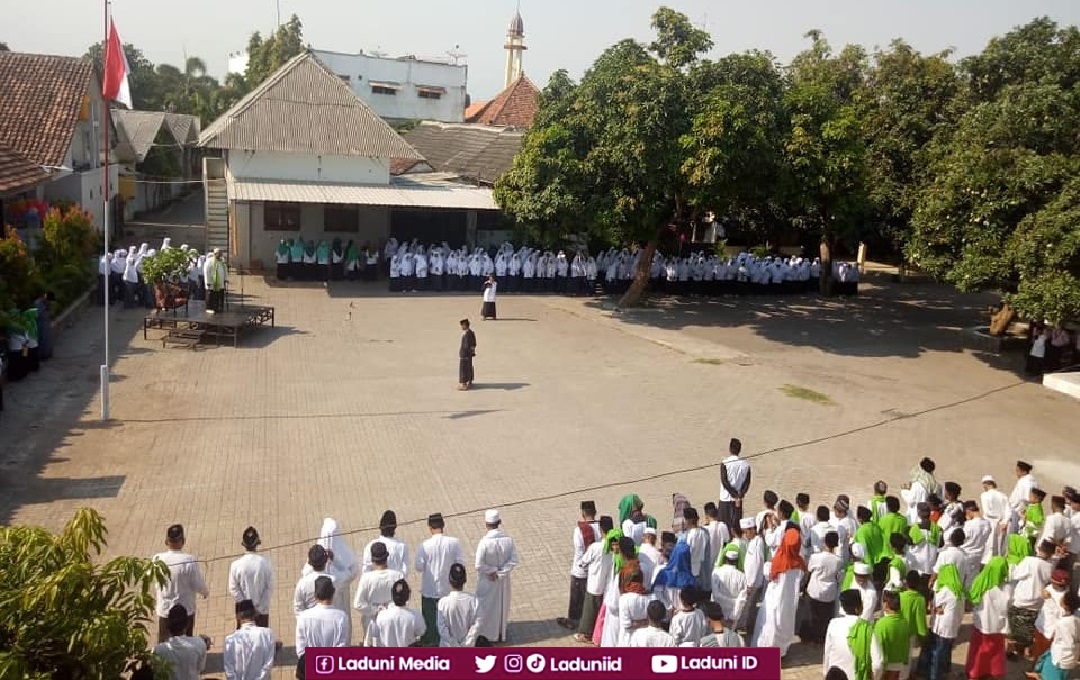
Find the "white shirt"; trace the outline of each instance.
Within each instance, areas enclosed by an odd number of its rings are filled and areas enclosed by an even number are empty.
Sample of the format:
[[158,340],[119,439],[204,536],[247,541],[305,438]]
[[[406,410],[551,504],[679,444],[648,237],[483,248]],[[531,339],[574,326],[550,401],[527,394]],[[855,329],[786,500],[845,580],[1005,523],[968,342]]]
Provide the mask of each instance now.
[[453,591],[440,599],[437,605],[437,624],[441,647],[473,647],[477,636],[478,606],[478,601],[474,595],[461,591]]
[[918,544],[909,547],[909,551],[910,561],[913,569],[925,574],[929,574],[933,572],[933,568],[937,561],[938,549],[937,545],[932,540],[932,529],[919,529],[922,539]]
[[258,627],[252,622],[248,622],[233,633],[226,637],[223,650],[223,662],[227,680],[269,680],[272,671],[276,649],[274,635],[270,629]]
[[[737,456],[732,455],[724,459],[723,465],[726,470],[727,478],[732,488],[737,490],[741,488],[750,474],[750,466],[749,462]],[[734,500],[721,483],[719,498],[721,502],[729,502]]]
[[1013,595],[1013,603],[1015,607],[1033,610],[1041,608],[1043,602],[1042,593],[1051,579],[1052,567],[1050,563],[1035,556],[1027,556],[1012,569],[1009,580],[1014,584]]
[[673,637],[662,629],[650,626],[636,630],[631,636],[629,646],[633,648],[662,647],[673,647],[677,646]]
[[381,537],[371,541],[365,546],[362,557],[363,571],[368,573],[375,568],[371,556],[371,546],[376,542],[383,542],[388,551],[387,568],[403,573],[403,578],[408,577],[409,563],[409,550],[407,544],[395,537]]
[[1038,484],[1032,474],[1028,473],[1018,478],[1013,490],[1009,497],[1009,501],[1011,508],[1022,516],[1027,506],[1030,493],[1033,488],[1038,488]]
[[496,290],[497,284],[493,282],[486,285],[483,291],[483,302],[496,302]]
[[296,618],[296,656],[302,655],[307,647],[346,647],[349,642],[348,636],[350,629],[347,613],[328,605],[322,604],[317,605],[300,613]]
[[336,589],[338,584],[338,580],[337,575],[333,572],[330,564],[328,564],[326,570],[322,572],[311,571],[303,574],[298,581],[294,591],[294,614],[298,615],[302,612],[315,606],[317,603],[315,596],[315,582],[318,577],[326,577],[330,578]]
[[980,505],[983,516],[993,524],[1007,523],[1010,515],[1009,508],[1009,499],[1004,493],[995,488],[983,492],[980,497]]
[[707,531],[700,527],[694,527],[687,532],[685,539],[690,548],[692,573],[697,578],[700,574],[702,565],[709,551],[709,536]]
[[631,538],[634,542],[635,546],[639,546],[643,539],[645,527],[647,529],[647,521],[644,519],[636,523],[631,517],[623,522],[621,529],[624,536]]
[[597,596],[603,595],[613,567],[613,559],[611,554],[603,552],[603,541],[597,541],[590,545],[586,550],[578,564],[586,571],[587,577],[586,589],[589,594]]
[[1048,639],[1052,637],[1054,628],[1057,622],[1062,616],[1064,612],[1061,605],[1064,596],[1068,590],[1057,590],[1052,586],[1048,586],[1044,592],[1050,596],[1044,600],[1035,622],[1035,628]]
[[[651,590],[657,574],[662,566],[664,561],[660,552],[653,544],[643,543],[639,547],[638,557],[640,562],[645,582],[646,588]],[[651,568],[651,571],[646,571],[647,566]]]
[[672,617],[669,629],[670,634],[674,637],[676,646],[691,646],[696,647],[704,635],[710,632],[710,627],[704,614],[699,608],[688,611],[682,610],[677,611]]
[[842,564],[840,557],[834,553],[820,552],[812,555],[808,563],[809,581],[807,585],[807,594],[812,598],[820,602],[832,602],[836,600],[841,582],[843,577]]
[[[831,620],[828,626],[824,648],[822,673],[826,676],[830,668],[837,667],[844,671],[848,678],[856,678],[855,669],[855,659],[848,642],[848,634],[860,617],[851,615],[845,615]],[[879,637],[873,633],[871,640],[871,677],[876,678],[880,677],[883,669],[883,652]]]
[[962,575],[965,570],[965,556],[962,550],[951,545],[939,551],[937,558],[933,567],[933,573],[938,574],[943,566],[950,564],[954,565]]
[[152,653],[172,664],[171,680],[198,680],[205,667],[207,648],[203,639],[196,636],[173,636],[166,641],[155,646]]
[[973,626],[985,635],[1006,634],[1008,630],[1007,612],[1009,601],[1008,594],[1000,587],[996,587],[987,591],[983,596],[979,604],[973,608]]
[[[931,631],[940,637],[948,639],[955,639],[958,633],[965,610],[960,605],[956,596],[950,589],[942,587],[934,593],[933,605],[935,612],[932,622]],[[944,611],[940,614],[935,613],[938,608]]]
[[361,575],[354,601],[354,608],[361,612],[365,617],[373,617],[383,608],[389,605],[392,601],[392,590],[394,583],[404,578],[401,572],[390,569],[384,569],[367,572]]
[[251,600],[254,604],[257,613],[265,615],[269,613],[269,608],[274,586],[274,575],[271,563],[266,557],[255,552],[248,552],[230,565],[228,590],[236,602]]
[[927,502],[928,498],[928,493],[926,488],[919,482],[912,482],[910,489],[901,489],[900,493],[908,508],[907,514],[909,523],[914,524],[919,521],[917,507],[919,503]]
[[859,590],[861,597],[863,610],[860,617],[869,623],[874,623],[878,600],[878,594],[872,582],[868,578],[866,584],[860,586],[857,582],[852,584],[852,588]]
[[982,560],[986,546],[992,534],[991,522],[980,515],[966,521],[963,526],[966,541],[960,546],[971,566]]
[[618,607],[619,627],[620,633],[618,647],[629,647],[635,624],[643,621],[647,623],[647,609],[652,600],[649,596],[631,592],[620,595]]
[[1069,519],[1070,523],[1070,535],[1068,541],[1068,551],[1074,554],[1080,554],[1080,513],[1073,513]]
[[451,591],[449,580],[450,567],[457,562],[466,566],[465,555],[459,539],[441,534],[434,534],[421,544],[417,551],[415,563],[416,570],[422,574],[421,592],[423,597],[435,599],[443,597]]
[[156,555],[152,559],[161,561],[169,567],[170,576],[165,585],[156,587],[156,613],[159,618],[167,618],[169,610],[177,604],[183,605],[191,617],[196,614],[196,594],[208,597],[209,592],[195,557],[182,551],[170,550]]
[[[573,533],[572,542],[574,553],[570,575],[575,578],[587,578],[587,571],[579,564],[585,552],[586,548],[580,527],[575,527]],[[590,544],[603,541],[598,522],[590,522],[594,539]]]
[[744,572],[747,578],[747,589],[759,588],[763,586],[765,581],[764,566],[765,562],[764,557],[764,539],[759,535],[748,542],[744,559]]
[[1068,518],[1061,513],[1055,512],[1045,518],[1041,541],[1049,541],[1057,545],[1063,545],[1070,536],[1072,532],[1072,526]]
[[1060,619],[1055,626],[1053,639],[1050,650],[1052,662],[1060,668],[1067,671],[1075,669],[1080,663],[1080,618],[1072,615]]
[[408,647],[417,641],[426,631],[426,625],[421,615],[417,612],[406,607],[400,607],[394,604],[390,604],[377,615],[371,634],[376,647],[399,648]]
[[714,569],[712,575],[712,600],[721,605],[727,619],[737,621],[741,602],[745,600],[746,576],[734,566],[729,564],[725,564],[720,567]]
[[708,564],[710,568],[716,565],[723,547],[729,543],[730,539],[730,533],[725,523],[718,520],[713,520],[703,527],[707,532],[709,536],[709,542],[710,552]]
[[830,532],[837,532],[840,546],[846,543],[846,533],[842,534],[827,521],[821,521],[816,523],[810,528],[809,535],[811,554],[816,554],[824,551],[825,547],[824,538]]

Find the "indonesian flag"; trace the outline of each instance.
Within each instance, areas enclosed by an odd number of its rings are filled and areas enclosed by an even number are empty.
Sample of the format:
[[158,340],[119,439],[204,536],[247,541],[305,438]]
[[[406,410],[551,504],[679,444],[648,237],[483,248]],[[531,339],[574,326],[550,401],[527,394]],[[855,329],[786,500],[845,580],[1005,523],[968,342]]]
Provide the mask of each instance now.
[[129,110],[133,108],[128,79],[130,69],[114,22],[110,18],[110,25],[105,53],[103,87],[103,96],[106,101],[116,101],[125,105]]

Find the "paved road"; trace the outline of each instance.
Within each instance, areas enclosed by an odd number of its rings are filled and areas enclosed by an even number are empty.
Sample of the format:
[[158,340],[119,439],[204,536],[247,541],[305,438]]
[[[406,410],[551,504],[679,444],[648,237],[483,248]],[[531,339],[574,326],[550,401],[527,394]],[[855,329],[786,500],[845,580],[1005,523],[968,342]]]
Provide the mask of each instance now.
[[[60,338],[56,359],[34,379],[11,387],[0,423],[0,520],[57,527],[79,506],[95,506],[108,517],[112,552],[149,555],[161,548],[165,526],[177,521],[187,526],[190,549],[204,559],[213,597],[199,609],[199,628],[221,641],[233,619],[225,593],[228,565],[246,525],[257,525],[280,576],[271,618],[287,646],[277,677],[291,677],[291,593],[309,543],[327,515],[352,532],[355,551],[372,538],[381,511],[392,507],[405,524],[399,534],[414,546],[425,536],[421,520],[435,510],[449,517],[448,530],[472,547],[483,533],[482,510],[499,506],[523,559],[513,578],[512,642],[531,645],[571,643],[552,620],[564,613],[572,529],[580,500],[591,499],[610,514],[623,494],[636,491],[664,525],[671,515],[671,493],[684,492],[698,505],[718,495],[717,464],[730,436],[741,437],[755,467],[755,495],[771,487],[788,497],[807,490],[815,505],[843,492],[864,500],[878,477],[899,484],[921,454],[938,458],[942,479],[954,479],[973,491],[984,472],[1009,483],[1012,460],[1032,458],[1040,478],[1052,488],[1080,478],[1075,459],[1076,403],[1018,378],[1015,372],[960,349],[945,313],[931,309],[925,325],[911,309],[941,307],[883,289],[853,302],[817,306],[809,301],[726,301],[616,317],[580,300],[502,297],[499,322],[478,322],[477,391],[462,394],[455,389],[458,319],[478,313],[478,297],[388,296],[368,288],[271,285],[249,277],[243,284],[252,301],[276,306],[278,323],[239,349],[169,350],[141,337],[138,312],[115,311],[113,423],[97,423],[96,378],[101,351],[99,311],[93,308]],[[819,677],[820,648],[796,645],[785,679]],[[832,400],[826,405],[789,397],[781,390],[786,384],[818,391]]]

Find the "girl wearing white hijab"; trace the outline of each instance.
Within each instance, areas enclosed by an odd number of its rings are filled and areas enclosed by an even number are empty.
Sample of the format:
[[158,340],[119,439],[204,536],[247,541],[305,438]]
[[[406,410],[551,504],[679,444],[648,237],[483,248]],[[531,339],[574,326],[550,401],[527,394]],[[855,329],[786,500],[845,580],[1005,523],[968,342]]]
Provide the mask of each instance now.
[[[349,630],[345,639],[351,639],[351,585],[360,573],[360,565],[355,555],[344,538],[343,533],[338,523],[332,518],[325,518],[320,533],[318,544],[327,550],[332,552],[332,561],[334,577],[335,593],[333,607],[345,611],[349,625]],[[301,574],[308,574],[311,570],[311,565],[305,565]]]

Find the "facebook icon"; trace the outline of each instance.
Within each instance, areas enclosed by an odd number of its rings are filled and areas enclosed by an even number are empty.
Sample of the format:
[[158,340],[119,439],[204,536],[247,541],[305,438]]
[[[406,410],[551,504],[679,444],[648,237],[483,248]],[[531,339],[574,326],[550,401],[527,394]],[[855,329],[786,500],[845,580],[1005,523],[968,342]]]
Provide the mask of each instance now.
[[334,667],[334,657],[323,655],[315,658],[315,669],[317,674],[332,674]]

